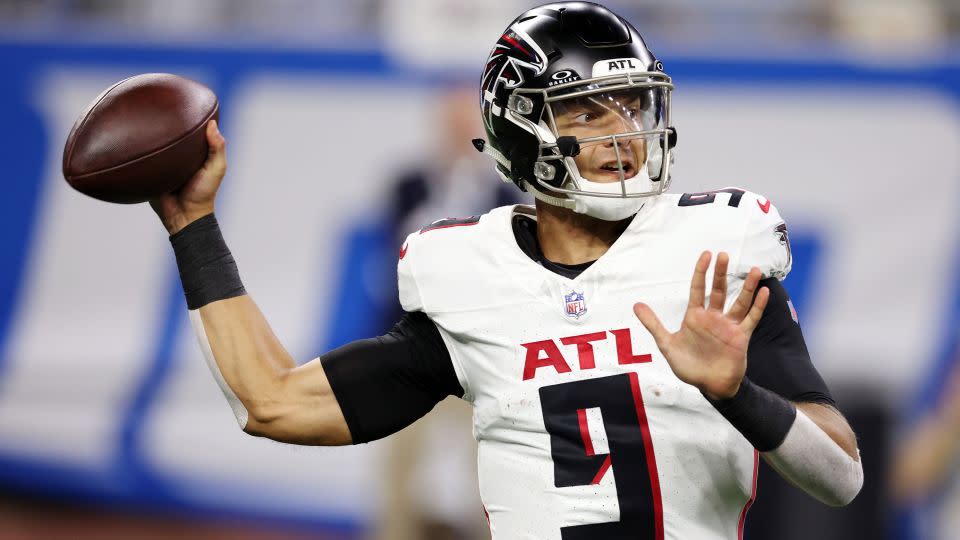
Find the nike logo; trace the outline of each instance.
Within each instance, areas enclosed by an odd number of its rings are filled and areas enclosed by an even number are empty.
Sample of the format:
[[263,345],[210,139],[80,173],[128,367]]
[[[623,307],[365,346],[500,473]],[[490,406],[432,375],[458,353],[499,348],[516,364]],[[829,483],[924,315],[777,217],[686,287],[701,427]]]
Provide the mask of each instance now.
[[401,247],[399,253],[399,259],[403,259],[407,252],[408,246],[409,245],[405,242]]
[[760,203],[759,199],[758,198],[757,203],[760,209],[764,214],[768,213],[771,205],[771,202],[768,198],[765,203]]

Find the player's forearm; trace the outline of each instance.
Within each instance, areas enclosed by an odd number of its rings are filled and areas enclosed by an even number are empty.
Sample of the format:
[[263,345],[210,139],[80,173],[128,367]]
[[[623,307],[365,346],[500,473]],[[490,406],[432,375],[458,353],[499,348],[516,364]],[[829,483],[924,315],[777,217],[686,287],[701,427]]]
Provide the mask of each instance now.
[[[851,442],[845,441],[844,430],[832,425],[841,422],[846,426],[846,421],[823,405],[804,403],[796,406],[778,395],[754,384],[745,378],[741,384],[741,389],[733,398],[712,402],[719,412],[752,443],[781,475],[820,501],[832,506],[843,506],[852,501],[862,487],[863,473],[855,440],[850,429]],[[822,428],[807,412],[826,425],[827,429]],[[853,454],[849,453],[843,446],[853,446]],[[844,441],[842,445],[834,437]],[[826,414],[818,409],[826,409]]]
[[276,404],[281,402],[283,379],[296,365],[293,359],[278,340],[261,312],[249,295],[243,295],[206,304],[199,311],[208,343],[220,373],[227,384],[250,414],[258,418],[269,416],[269,411],[276,409]]
[[847,454],[831,437],[803,412],[798,410],[796,419],[782,444],[775,449],[762,454],[766,460],[780,475],[818,500],[828,505],[838,507],[847,505],[856,497],[863,485],[863,468],[857,452],[857,459]]
[[224,240],[214,215],[210,214],[194,221],[171,237],[193,327],[211,372],[224,393],[241,427],[245,428],[251,415],[260,416],[268,404],[276,400],[281,393],[278,381],[295,366],[293,361],[276,338],[259,309],[247,294],[240,279],[237,266]]
[[352,437],[319,360],[297,366],[275,335],[263,315],[241,283],[237,266],[221,234],[215,218],[211,214],[195,221],[171,237],[193,327],[205,360],[240,425],[248,433],[290,443],[326,445],[350,443]]
[[794,403],[798,410],[802,411],[835,443],[852,459],[856,461],[860,459],[859,451],[855,434],[849,424],[839,411],[830,406],[817,403],[802,402],[804,403]]

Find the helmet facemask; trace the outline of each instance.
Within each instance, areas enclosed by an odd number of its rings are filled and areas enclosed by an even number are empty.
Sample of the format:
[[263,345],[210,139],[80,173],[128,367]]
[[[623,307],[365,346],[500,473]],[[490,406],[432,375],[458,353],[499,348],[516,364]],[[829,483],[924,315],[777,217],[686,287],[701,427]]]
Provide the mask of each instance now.
[[[543,89],[515,89],[509,100],[507,117],[539,138],[539,156],[534,164],[534,195],[548,202],[603,219],[614,220],[624,219],[639,210],[644,198],[661,194],[669,187],[671,152],[675,136],[670,121],[670,93],[673,87],[668,76],[661,72],[638,72],[580,80]],[[530,121],[529,109],[541,104],[543,108],[539,123]],[[556,198],[545,193],[557,193]]]

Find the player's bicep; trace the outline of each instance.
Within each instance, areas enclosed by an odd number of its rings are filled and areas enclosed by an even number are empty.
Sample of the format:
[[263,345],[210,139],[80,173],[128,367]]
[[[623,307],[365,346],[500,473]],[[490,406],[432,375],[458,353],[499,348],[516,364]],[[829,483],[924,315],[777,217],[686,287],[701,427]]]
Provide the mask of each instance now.
[[817,402],[833,406],[835,403],[825,382],[814,366],[805,343],[801,329],[787,292],[778,279],[770,278],[761,281],[760,285],[769,289],[770,297],[760,322],[752,335],[748,348],[748,363],[746,376],[753,382],[770,390],[790,401],[799,402]]
[[352,440],[348,426],[327,378],[322,362],[318,358],[291,370],[280,377],[275,395],[265,397],[265,402],[258,408],[260,415],[251,415],[244,429],[247,433],[270,438],[282,442],[305,445],[331,446],[351,444]]
[[287,443],[304,445],[331,446],[351,444],[352,437],[342,412],[330,386],[321,362],[317,358],[282,375],[277,395],[269,399],[259,410],[267,412],[258,416],[251,415],[244,430],[248,433]]

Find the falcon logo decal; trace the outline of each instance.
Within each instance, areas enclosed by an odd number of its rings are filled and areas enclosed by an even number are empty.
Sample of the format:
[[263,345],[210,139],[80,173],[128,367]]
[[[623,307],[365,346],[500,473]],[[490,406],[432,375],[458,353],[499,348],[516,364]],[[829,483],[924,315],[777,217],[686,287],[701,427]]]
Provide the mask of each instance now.
[[500,88],[513,89],[523,84],[527,77],[535,77],[543,74],[547,65],[547,58],[539,46],[516,25],[512,25],[501,37],[491,52],[485,67],[481,84],[485,126],[492,131],[492,116],[503,114],[502,104],[493,103]]
[[774,234],[777,235],[780,244],[786,247],[788,254],[788,260],[792,260],[792,255],[787,229],[786,223],[779,223],[774,230]]

